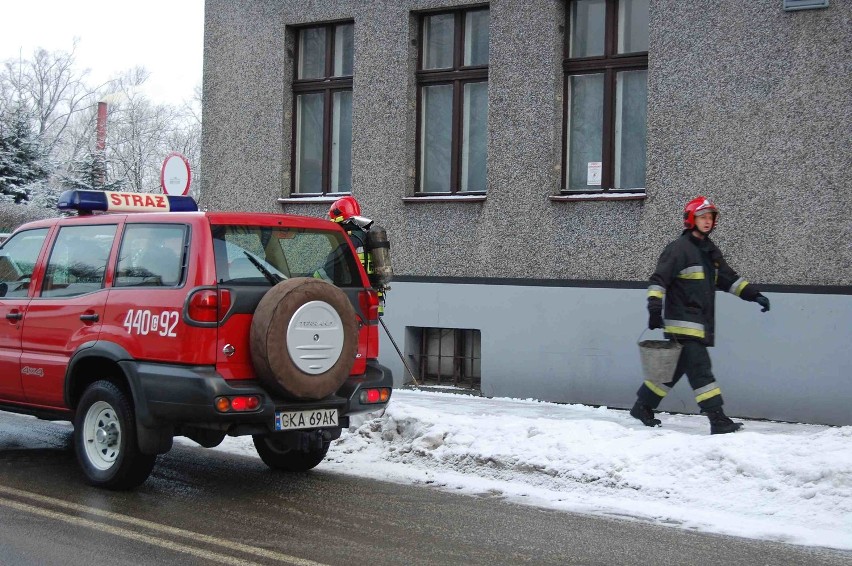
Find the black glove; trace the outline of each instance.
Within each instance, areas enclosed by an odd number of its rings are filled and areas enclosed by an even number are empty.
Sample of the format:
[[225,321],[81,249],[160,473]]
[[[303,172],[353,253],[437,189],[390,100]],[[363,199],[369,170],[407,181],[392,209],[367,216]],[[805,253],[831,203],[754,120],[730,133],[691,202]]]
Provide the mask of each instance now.
[[769,299],[761,294],[758,294],[755,300],[758,304],[762,307],[761,312],[766,312],[770,310],[770,303]]
[[654,329],[663,328],[664,324],[661,312],[662,311],[658,309],[649,310],[649,317],[648,328],[652,330]]

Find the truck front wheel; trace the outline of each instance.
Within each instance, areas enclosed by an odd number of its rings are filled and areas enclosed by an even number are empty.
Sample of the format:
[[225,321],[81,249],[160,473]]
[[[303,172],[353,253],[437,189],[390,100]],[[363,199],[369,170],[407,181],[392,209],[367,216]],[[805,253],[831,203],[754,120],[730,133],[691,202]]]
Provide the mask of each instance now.
[[153,468],[156,456],[144,454],[139,450],[136,434],[136,428],[132,404],[124,392],[112,382],[103,380],[94,383],[88,387],[82,396],[76,412],[74,423],[74,444],[77,458],[88,483],[95,486],[118,490],[130,489],[143,483],[149,476]]

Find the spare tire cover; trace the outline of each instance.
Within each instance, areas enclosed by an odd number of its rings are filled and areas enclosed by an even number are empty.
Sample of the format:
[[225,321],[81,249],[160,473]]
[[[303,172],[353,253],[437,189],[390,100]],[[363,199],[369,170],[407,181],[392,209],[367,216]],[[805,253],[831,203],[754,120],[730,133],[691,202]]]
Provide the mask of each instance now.
[[334,393],[348,376],[357,354],[358,342],[358,325],[354,309],[345,293],[333,285],[319,279],[307,278],[292,278],[277,284],[264,295],[257,307],[251,324],[250,335],[251,356],[255,371],[262,383],[272,390],[297,399],[319,399]]

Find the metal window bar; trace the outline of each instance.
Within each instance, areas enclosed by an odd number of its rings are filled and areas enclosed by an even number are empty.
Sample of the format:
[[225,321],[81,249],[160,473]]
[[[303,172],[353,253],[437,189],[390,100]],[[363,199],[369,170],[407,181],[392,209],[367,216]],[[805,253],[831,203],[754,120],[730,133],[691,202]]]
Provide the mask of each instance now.
[[421,334],[420,374],[425,382],[440,385],[444,384],[473,389],[479,389],[481,382],[481,343],[479,330],[469,329],[424,328]]

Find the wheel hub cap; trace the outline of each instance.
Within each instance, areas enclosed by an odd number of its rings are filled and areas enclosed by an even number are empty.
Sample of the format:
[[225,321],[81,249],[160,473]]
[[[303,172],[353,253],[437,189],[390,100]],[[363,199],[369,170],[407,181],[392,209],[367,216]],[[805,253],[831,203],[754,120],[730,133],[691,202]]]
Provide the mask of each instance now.
[[114,423],[111,423],[105,427],[99,427],[95,433],[95,438],[98,443],[109,446],[114,445],[118,435],[117,431],[115,429]]
[[120,453],[121,429],[119,418],[115,410],[110,404],[103,401],[98,401],[91,406],[86,413],[83,429],[86,456],[91,465],[100,470],[107,470],[113,466]]

